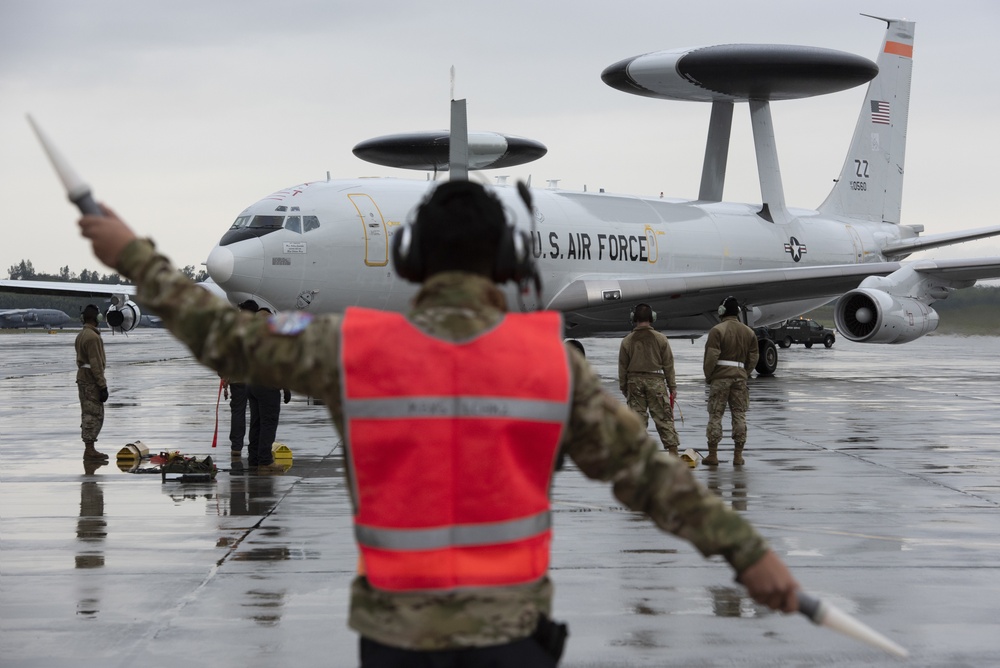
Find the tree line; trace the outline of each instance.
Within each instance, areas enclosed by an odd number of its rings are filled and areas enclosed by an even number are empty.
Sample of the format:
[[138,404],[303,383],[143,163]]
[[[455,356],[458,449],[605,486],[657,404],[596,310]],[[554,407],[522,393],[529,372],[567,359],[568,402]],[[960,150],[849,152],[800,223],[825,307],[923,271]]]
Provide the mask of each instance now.
[[[57,274],[50,274],[37,271],[30,260],[23,260],[8,268],[8,280],[24,280],[66,282],[78,281],[85,283],[116,284],[128,284],[129,282],[117,273],[103,274],[97,271],[83,269],[79,274],[72,271],[68,265],[60,268]],[[194,265],[188,265],[180,270],[190,278],[198,282],[208,280],[208,274],[205,269],[196,272]]]

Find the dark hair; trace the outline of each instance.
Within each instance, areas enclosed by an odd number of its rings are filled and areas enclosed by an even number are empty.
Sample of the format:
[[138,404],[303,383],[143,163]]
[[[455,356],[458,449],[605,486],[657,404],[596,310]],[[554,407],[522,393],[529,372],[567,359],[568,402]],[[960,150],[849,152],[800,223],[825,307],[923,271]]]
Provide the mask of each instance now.
[[648,304],[640,303],[635,306],[634,311],[634,322],[638,323],[642,322],[653,323],[653,314],[652,309]]
[[731,295],[723,301],[721,305],[724,310],[724,315],[728,316],[733,315],[739,315],[739,305],[737,299]]
[[81,314],[84,321],[97,322],[100,311],[96,305],[92,304],[87,304],[83,309]]
[[492,276],[502,233],[506,224],[506,217],[501,202],[480,184],[464,180],[443,182],[417,209],[415,223],[419,228],[419,252],[425,260],[427,275],[448,270],[462,270]]

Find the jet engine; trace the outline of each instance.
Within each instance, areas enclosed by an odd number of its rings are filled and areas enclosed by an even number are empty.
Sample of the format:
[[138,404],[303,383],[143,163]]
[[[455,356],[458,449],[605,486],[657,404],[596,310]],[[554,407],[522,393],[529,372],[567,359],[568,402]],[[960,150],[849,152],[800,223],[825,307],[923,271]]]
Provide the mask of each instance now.
[[834,315],[836,326],[842,336],[854,342],[899,344],[910,342],[935,330],[938,326],[939,316],[930,306],[910,297],[897,297],[884,291],[870,288],[860,288],[843,295],[837,302]]
[[852,341],[871,343],[906,343],[932,332],[938,327],[939,316],[929,305],[946,298],[952,290],[968,287],[975,283],[974,279],[944,277],[939,266],[933,261],[922,260],[905,265],[887,276],[869,276],[855,289],[843,295],[836,303],[834,315],[836,326],[843,336]]
[[123,333],[131,331],[138,325],[141,317],[141,312],[139,306],[134,302],[123,296],[113,296],[111,299],[111,305],[108,309],[105,315],[105,320],[112,329],[112,331]]

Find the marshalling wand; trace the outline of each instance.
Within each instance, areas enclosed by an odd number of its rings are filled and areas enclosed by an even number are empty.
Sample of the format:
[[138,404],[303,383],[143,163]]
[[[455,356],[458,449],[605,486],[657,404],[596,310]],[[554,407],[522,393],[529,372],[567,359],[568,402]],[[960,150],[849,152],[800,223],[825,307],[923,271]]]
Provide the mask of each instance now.
[[803,592],[799,591],[797,595],[799,611],[819,626],[824,626],[901,658],[906,658],[910,655],[907,650],[833,605]]
[[27,119],[64,186],[69,200],[76,205],[82,214],[103,215],[102,211],[92,196],[90,186],[83,181],[54,145],[35,122],[29,114]]

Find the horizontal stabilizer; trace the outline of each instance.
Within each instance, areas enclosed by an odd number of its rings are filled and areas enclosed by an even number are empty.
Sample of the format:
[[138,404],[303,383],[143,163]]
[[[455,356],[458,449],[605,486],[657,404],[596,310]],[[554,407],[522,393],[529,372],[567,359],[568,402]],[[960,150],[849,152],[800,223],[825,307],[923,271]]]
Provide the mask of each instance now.
[[968,281],[987,280],[1000,278],[1000,257],[986,257],[982,258],[974,258],[943,260],[939,259],[916,260],[905,264],[919,273],[933,276],[937,278],[952,281]]
[[992,226],[962,231],[930,235],[899,241],[885,247],[882,252],[888,258],[895,258],[908,255],[912,253],[980,239],[1000,235],[1000,226]]

